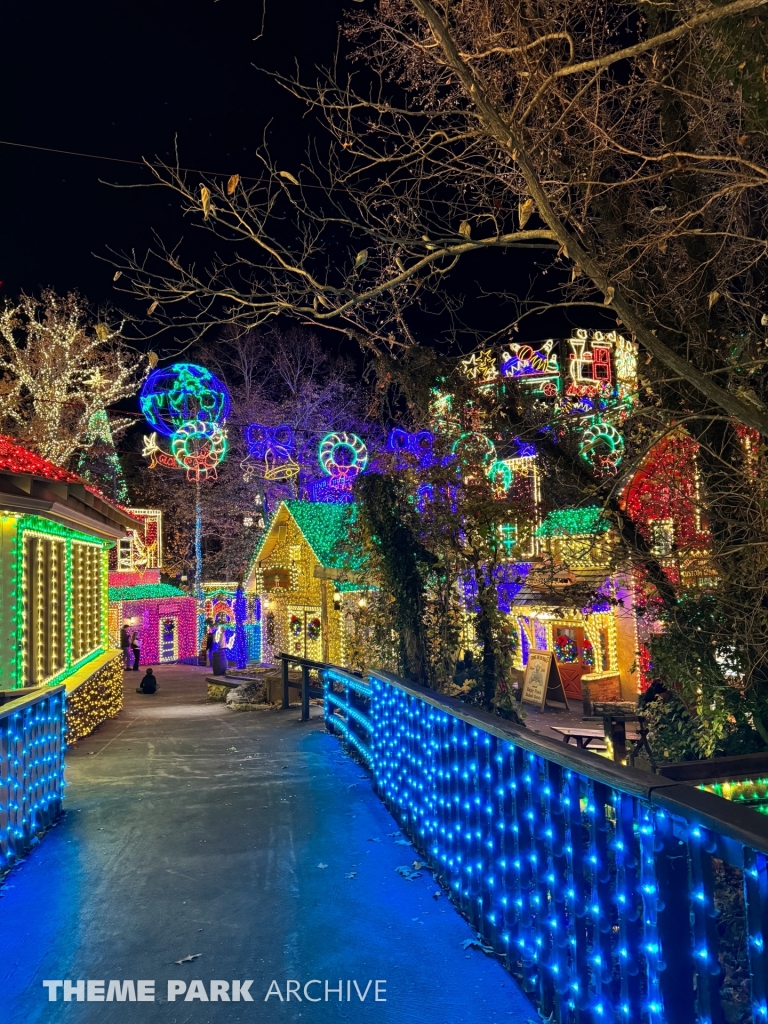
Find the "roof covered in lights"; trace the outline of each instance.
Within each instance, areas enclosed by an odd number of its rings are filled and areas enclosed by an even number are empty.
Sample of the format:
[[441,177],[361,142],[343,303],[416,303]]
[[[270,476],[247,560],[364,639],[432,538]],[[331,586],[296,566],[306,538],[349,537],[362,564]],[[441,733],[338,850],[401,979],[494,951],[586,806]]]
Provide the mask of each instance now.
[[76,475],[56,465],[35,453],[21,446],[3,435],[0,435],[0,472],[22,475],[31,475],[39,478],[63,482],[83,482]]
[[125,535],[125,531],[136,527],[139,523],[125,507],[105,495],[94,485],[66,469],[55,464],[4,435],[0,435],[0,506],[10,511],[35,512],[60,520],[72,520],[72,516],[89,519],[109,527],[105,532],[112,536]]
[[609,529],[609,523],[598,506],[585,506],[580,508],[568,508],[555,510],[549,513],[538,528],[537,537],[556,537],[592,535],[605,532]]

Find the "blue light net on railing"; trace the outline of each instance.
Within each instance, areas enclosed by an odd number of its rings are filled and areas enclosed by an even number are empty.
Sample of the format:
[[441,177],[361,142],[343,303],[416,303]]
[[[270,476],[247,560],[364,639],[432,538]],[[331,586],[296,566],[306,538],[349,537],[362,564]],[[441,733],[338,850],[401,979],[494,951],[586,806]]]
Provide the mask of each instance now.
[[[420,854],[449,889],[458,908],[517,977],[544,1015],[561,1024],[621,1020],[637,1024],[725,1024],[719,993],[722,983],[712,858],[722,850],[716,834],[654,804],[469,723],[371,672],[370,688],[343,672],[326,672],[326,715],[330,729],[355,749],[371,767],[377,791]],[[742,847],[753,1022],[766,1020],[764,936],[767,932],[768,877],[765,855]]]
[[15,710],[0,711],[0,870],[26,854],[36,833],[52,824],[60,814],[63,794],[64,722],[64,690],[60,689],[52,693],[44,693],[35,701]]

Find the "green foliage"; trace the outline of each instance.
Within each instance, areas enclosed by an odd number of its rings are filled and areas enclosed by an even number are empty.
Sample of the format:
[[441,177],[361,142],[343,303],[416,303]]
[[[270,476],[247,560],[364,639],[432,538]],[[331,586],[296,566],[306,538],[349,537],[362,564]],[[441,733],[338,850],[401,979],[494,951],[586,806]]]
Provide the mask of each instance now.
[[417,538],[407,521],[408,494],[402,477],[368,474],[359,479],[357,490],[361,539],[370,556],[382,589],[390,603],[378,602],[378,610],[385,620],[383,628],[395,633],[398,669],[406,677],[423,684],[429,684],[431,674],[427,657],[424,615],[425,605],[425,571],[435,560]]
[[[758,686],[747,687],[744,683],[745,653],[734,643],[733,632],[729,627],[732,611],[726,606],[727,592],[717,592],[683,597],[675,608],[663,615],[665,631],[651,640],[651,657],[654,674],[671,692],[656,727],[664,740],[654,741],[654,751],[658,747],[660,757],[667,760],[717,757],[762,750],[766,745],[761,721],[767,712],[765,697]],[[675,757],[664,754],[666,748],[674,752]]]

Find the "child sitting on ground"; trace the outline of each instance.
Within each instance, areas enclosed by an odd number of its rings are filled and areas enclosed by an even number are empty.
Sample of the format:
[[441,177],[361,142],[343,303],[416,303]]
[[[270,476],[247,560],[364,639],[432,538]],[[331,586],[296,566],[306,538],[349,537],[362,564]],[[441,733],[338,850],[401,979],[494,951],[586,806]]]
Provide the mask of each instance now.
[[151,667],[146,669],[146,673],[136,691],[138,693],[148,694],[155,693],[158,688],[158,686],[156,678]]

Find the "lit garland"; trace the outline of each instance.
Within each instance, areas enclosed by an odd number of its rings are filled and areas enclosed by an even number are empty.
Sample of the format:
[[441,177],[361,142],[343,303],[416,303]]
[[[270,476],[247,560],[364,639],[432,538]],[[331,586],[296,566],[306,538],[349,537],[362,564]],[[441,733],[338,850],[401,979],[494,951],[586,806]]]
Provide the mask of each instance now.
[[235,633],[233,647],[233,652],[237,668],[242,670],[246,667],[248,659],[248,643],[245,626],[247,615],[247,600],[244,594],[242,587],[238,586],[233,602],[233,609],[235,621]]
[[710,783],[701,785],[697,788],[711,792],[729,801],[745,804],[762,814],[768,814],[768,778],[760,778],[735,781]]
[[172,597],[187,597],[186,593],[178,587],[164,583],[149,583],[145,584],[122,586],[109,586],[108,595],[109,602],[128,601],[140,601]]
[[67,742],[71,745],[91,732],[104,721],[115,716],[123,707],[123,671],[122,656],[120,652],[113,652],[101,666],[81,681],[75,678],[67,683],[66,723],[67,735]]
[[589,638],[585,636],[582,646],[582,662],[586,668],[592,668],[595,662],[594,657],[594,648]]

